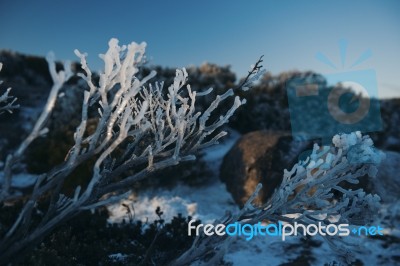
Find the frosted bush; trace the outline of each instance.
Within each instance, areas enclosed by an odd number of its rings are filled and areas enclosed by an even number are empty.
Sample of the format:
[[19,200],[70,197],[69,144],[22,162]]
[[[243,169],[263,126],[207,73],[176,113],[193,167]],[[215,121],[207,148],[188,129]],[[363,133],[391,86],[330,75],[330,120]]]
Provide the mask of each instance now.
[[[12,110],[17,108],[20,106],[15,104],[17,98],[10,96],[9,93],[11,90],[11,88],[8,88],[2,95],[0,92],[0,114],[1,114],[5,111],[9,111],[7,112],[12,113]],[[0,72],[2,69],[2,63],[0,63]],[[1,86],[2,82],[0,79],[0,84]]]
[[[345,223],[355,225],[362,225],[370,223],[378,212],[380,197],[376,195],[366,194],[362,189],[352,190],[343,186],[343,182],[357,184],[360,178],[374,177],[377,173],[377,165],[384,158],[384,154],[373,147],[373,143],[369,136],[362,136],[360,132],[348,134],[340,134],[333,137],[333,145],[321,147],[315,144],[312,153],[305,161],[301,161],[294,165],[290,171],[284,170],[282,183],[275,191],[271,198],[263,206],[254,206],[252,203],[262,186],[258,185],[254,193],[247,202],[241,212],[235,215],[229,215],[216,222],[227,224],[238,222],[242,223],[253,224],[266,220],[275,222],[280,221],[292,223],[298,222],[305,225],[321,223],[326,224],[338,224]],[[176,261],[177,265],[197,261],[218,262],[226,249],[230,239],[225,237],[202,236],[197,237],[191,249],[186,252]],[[350,263],[354,258],[349,248],[339,236],[331,236],[327,235],[323,237],[345,262]],[[334,193],[340,195],[334,197]]]
[[[99,56],[104,62],[104,68],[96,82],[86,60],[87,55],[75,49],[75,53],[80,59],[84,73],[77,74],[87,83],[88,90],[84,91],[81,115],[81,121],[74,134],[75,143],[66,156],[64,162],[48,172],[39,176],[31,192],[21,198],[12,193],[13,170],[22,158],[24,153],[33,140],[47,132],[45,124],[53,109],[61,87],[71,77],[70,64],[65,62],[63,70],[57,72],[53,55],[47,57],[50,73],[54,83],[47,102],[32,131],[13,154],[8,155],[2,173],[4,182],[1,187],[0,196],[0,203],[23,199],[24,205],[14,222],[0,242],[0,261],[6,261],[23,250],[27,250],[59,224],[83,211],[119,201],[130,194],[131,185],[147,177],[154,172],[187,160],[195,160],[195,153],[200,149],[216,144],[227,133],[219,130],[244,102],[231,89],[216,97],[204,112],[196,112],[196,99],[210,93],[212,89],[200,93],[193,91],[187,83],[188,75],[185,68],[176,70],[176,75],[172,84],[166,90],[162,82],[149,83],[157,74],[153,71],[141,80],[137,76],[144,57],[146,43],[137,44],[133,42],[126,46],[120,46],[117,39],[111,39],[106,53]],[[77,187],[71,196],[60,194],[63,184],[75,169],[94,158],[93,173],[86,188]],[[222,102],[234,97],[231,109],[211,122],[210,116]],[[89,111],[94,109],[98,111],[97,123],[92,134],[88,132]],[[260,70],[261,58],[254,66],[243,83],[247,87]],[[50,201],[46,210],[39,210],[37,206],[39,201],[45,195],[50,195]],[[32,217],[33,213],[40,213],[40,222],[32,226]],[[121,178],[130,168],[136,172],[129,176]],[[117,149],[123,153],[116,156]]]

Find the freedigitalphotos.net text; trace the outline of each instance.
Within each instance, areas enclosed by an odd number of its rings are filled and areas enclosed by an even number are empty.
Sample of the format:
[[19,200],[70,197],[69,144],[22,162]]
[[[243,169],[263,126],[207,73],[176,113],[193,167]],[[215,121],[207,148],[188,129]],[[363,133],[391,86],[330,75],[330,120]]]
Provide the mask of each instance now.
[[227,235],[232,236],[244,236],[247,241],[251,240],[255,236],[280,236],[283,242],[285,241],[287,236],[307,235],[312,236],[318,235],[325,236],[327,235],[332,236],[336,235],[343,236],[347,236],[351,234],[360,236],[361,235],[383,235],[383,228],[380,226],[359,226],[361,227],[351,229],[349,224],[334,224],[324,225],[320,222],[317,224],[310,224],[306,225],[296,222],[293,224],[279,222],[277,223],[263,224],[259,222],[256,224],[242,224],[237,222],[226,225],[224,224],[205,224],[192,225],[196,220],[191,220],[188,224],[188,236],[195,235],[197,236],[203,233],[208,236],[216,235],[221,236]]

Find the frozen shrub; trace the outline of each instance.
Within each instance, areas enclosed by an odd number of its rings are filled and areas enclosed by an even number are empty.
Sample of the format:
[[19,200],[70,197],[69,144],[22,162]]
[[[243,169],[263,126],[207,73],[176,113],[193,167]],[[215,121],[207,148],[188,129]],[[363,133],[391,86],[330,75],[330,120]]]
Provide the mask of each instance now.
[[[362,136],[360,132],[338,135],[333,137],[333,145],[320,147],[315,143],[312,153],[305,161],[301,161],[294,165],[290,171],[285,170],[282,183],[275,191],[270,200],[261,206],[254,206],[252,203],[262,186],[259,184],[256,190],[247,202],[241,212],[236,215],[229,215],[216,222],[227,224],[235,222],[253,224],[266,220],[275,222],[280,221],[292,223],[296,222],[306,225],[320,222],[324,224],[337,224],[344,223],[357,225],[370,223],[374,215],[378,212],[380,197],[376,195],[367,194],[361,189],[355,190],[343,188],[339,184],[344,181],[355,184],[359,182],[359,178],[367,176],[375,176],[377,172],[377,166],[385,155],[373,147],[373,143],[369,136]],[[227,237],[199,235],[194,242],[193,246],[176,261],[177,266],[197,260],[217,261],[221,258],[226,247],[230,243]],[[325,239],[344,261],[349,262],[353,260],[352,252],[338,236],[331,236],[325,235]],[[337,192],[342,195],[337,199],[333,199],[333,192]]]
[[[0,261],[9,261],[14,255],[31,248],[58,225],[83,211],[92,209],[118,201],[130,194],[130,186],[157,171],[184,161],[194,160],[196,151],[217,143],[227,133],[219,130],[245,101],[236,96],[230,108],[215,119],[209,118],[223,101],[234,96],[234,90],[230,89],[215,98],[205,110],[201,112],[196,110],[196,100],[210,93],[212,89],[201,92],[193,91],[187,83],[188,75],[185,69],[178,69],[172,85],[165,89],[162,82],[148,83],[157,74],[154,70],[140,79],[136,76],[142,63],[146,45],[134,43],[120,46],[117,39],[110,39],[108,52],[100,56],[104,62],[104,69],[96,80],[88,65],[85,54],[75,50],[75,54],[80,58],[83,72],[78,74],[87,84],[88,90],[84,91],[81,115],[81,120],[74,134],[74,143],[65,158],[64,162],[38,177],[31,191],[23,196],[13,194],[11,186],[14,168],[21,160],[28,146],[37,138],[47,133],[46,122],[54,108],[61,87],[71,76],[70,63],[64,64],[63,70],[57,71],[53,56],[47,57],[51,77],[54,83],[47,102],[32,131],[16,150],[7,156],[2,175],[3,182],[0,193],[0,204],[13,200],[23,200],[24,204],[21,210],[0,240]],[[86,186],[77,186],[71,195],[65,195],[61,193],[63,186],[76,168],[93,159],[91,178]],[[239,88],[249,85],[261,72],[261,58],[251,70],[246,79]],[[47,209],[40,211],[36,206],[45,195],[50,197]],[[93,109],[97,110],[96,123],[92,129],[87,126]],[[32,215],[42,216],[39,222],[32,223]],[[128,169],[135,169],[135,173],[124,175]]]
[[[19,106],[14,104],[17,99],[9,95],[11,88],[9,88],[2,94],[0,94],[0,114],[4,112],[5,111],[12,113],[12,110],[18,108]],[[2,68],[2,63],[0,63],[0,72]],[[2,82],[0,79],[0,86]]]

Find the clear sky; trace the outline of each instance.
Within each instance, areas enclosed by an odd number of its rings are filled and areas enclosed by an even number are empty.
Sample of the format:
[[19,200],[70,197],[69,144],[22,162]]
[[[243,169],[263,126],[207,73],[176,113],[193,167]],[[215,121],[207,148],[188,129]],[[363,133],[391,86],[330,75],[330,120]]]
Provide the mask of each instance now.
[[[121,44],[146,41],[148,45],[147,54],[153,64],[175,67],[198,65],[206,61],[223,65],[231,65],[234,72],[241,76],[245,75],[249,67],[260,55],[264,55],[266,68],[274,74],[290,70],[312,70],[323,74],[350,71],[350,67],[363,52],[368,50],[372,51],[372,56],[351,70],[374,69],[377,74],[379,93],[380,97],[400,96],[400,1],[215,1],[44,1],[0,0],[0,49],[9,49],[20,52],[38,55],[44,55],[52,49],[60,59],[75,59],[74,49],[89,53],[89,61],[96,71],[101,67],[101,62],[97,55],[107,50],[107,42],[112,37],[118,38]],[[347,51],[343,68],[338,44],[341,39],[347,40]],[[326,56],[339,68],[333,69],[315,58],[318,51]]]

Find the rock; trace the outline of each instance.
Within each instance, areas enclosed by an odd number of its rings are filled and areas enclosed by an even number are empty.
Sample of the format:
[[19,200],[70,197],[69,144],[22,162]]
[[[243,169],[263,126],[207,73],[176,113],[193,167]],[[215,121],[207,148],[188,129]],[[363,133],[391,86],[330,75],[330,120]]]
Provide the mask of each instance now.
[[264,203],[272,194],[277,186],[282,182],[283,169],[292,167],[298,160],[299,155],[302,151],[313,148],[310,142],[302,142],[294,140],[288,133],[283,132],[255,131],[242,136],[227,154],[224,158],[221,167],[220,178],[226,185],[227,189],[231,194],[237,204],[243,205],[254,191],[260,181],[263,185],[263,189],[259,194],[255,201],[257,204]]
[[400,199],[400,153],[395,152],[391,151],[385,151],[386,158],[381,163],[378,169],[378,173],[376,177],[372,179],[372,191],[380,196],[383,202],[387,203],[394,202]]

